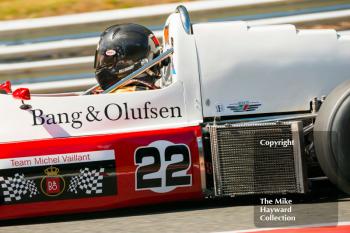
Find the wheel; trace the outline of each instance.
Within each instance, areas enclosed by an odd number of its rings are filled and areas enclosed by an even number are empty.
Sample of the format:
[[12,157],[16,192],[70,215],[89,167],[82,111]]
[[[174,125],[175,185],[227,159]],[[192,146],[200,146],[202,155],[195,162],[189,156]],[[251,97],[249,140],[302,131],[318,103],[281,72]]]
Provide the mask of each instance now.
[[317,116],[314,128],[314,141],[316,154],[321,167],[323,171],[330,181],[335,184],[338,188],[347,193],[350,194],[350,80],[343,83],[331,91],[331,92],[321,106]]

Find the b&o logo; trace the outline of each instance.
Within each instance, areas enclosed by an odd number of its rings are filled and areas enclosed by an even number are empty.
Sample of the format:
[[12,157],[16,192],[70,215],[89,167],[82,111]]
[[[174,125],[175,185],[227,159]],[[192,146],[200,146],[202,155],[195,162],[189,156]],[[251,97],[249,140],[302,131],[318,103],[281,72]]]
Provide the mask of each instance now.
[[47,175],[42,178],[40,185],[41,187],[41,191],[47,196],[58,196],[64,192],[65,188],[65,181],[63,177],[58,174],[59,173],[59,169],[51,166],[43,171]]

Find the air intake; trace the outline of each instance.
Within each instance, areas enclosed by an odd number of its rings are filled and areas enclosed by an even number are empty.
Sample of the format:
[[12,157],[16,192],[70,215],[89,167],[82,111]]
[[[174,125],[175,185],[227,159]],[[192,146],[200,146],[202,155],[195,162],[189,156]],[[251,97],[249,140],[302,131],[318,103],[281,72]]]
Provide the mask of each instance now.
[[215,196],[230,196],[254,194],[270,194],[301,193],[305,192],[301,153],[301,142],[302,122],[298,121],[294,122],[234,124],[216,125],[209,126],[214,174],[215,192]]

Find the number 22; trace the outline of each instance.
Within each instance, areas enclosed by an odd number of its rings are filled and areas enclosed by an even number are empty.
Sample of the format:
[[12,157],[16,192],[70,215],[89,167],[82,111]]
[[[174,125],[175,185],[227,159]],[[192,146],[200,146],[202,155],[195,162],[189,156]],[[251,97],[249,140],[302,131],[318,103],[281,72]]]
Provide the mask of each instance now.
[[[175,173],[183,171],[183,174],[188,170],[191,164],[190,159],[190,155],[189,150],[187,146],[182,144],[172,145],[166,147],[164,154],[164,161],[162,164],[161,156],[159,150],[155,147],[143,147],[138,149],[135,153],[135,162],[138,166],[136,173],[136,189],[147,189],[160,188],[162,185],[162,180],[165,179],[165,186],[167,187],[184,186],[191,185],[191,175],[183,175],[174,176],[174,172]],[[175,156],[173,155],[181,155],[182,159],[181,161],[172,162]],[[143,160],[147,158],[152,158],[152,162],[145,165]],[[165,165],[165,175],[159,175],[155,174],[164,168]],[[148,179],[144,177],[148,175]]]

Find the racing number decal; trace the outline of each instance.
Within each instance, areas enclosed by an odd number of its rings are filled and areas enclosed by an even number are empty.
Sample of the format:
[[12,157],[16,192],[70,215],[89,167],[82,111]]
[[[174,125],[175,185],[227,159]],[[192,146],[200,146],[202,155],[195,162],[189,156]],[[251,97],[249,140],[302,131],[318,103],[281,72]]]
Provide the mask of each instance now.
[[135,180],[136,190],[151,190],[158,193],[163,193],[171,191],[177,187],[190,186],[192,185],[192,175],[187,173],[191,166],[191,158],[188,146],[184,144],[174,144],[168,141],[161,140],[163,141],[157,141],[150,144],[146,147],[141,147],[135,150],[135,163],[137,167],[135,174]]
[[165,153],[165,161],[172,161],[173,157],[174,156],[178,155],[178,154],[183,156],[183,160],[175,163],[172,163],[167,166],[166,173],[166,186],[182,186],[191,184],[191,176],[187,175],[181,176],[174,176],[174,174],[183,170],[187,170],[190,166],[190,155],[188,147],[185,145],[174,145],[166,148]]
[[[136,150],[135,156],[135,160],[136,164],[140,165],[137,170],[136,173],[136,179],[137,189],[144,189],[157,187],[161,187],[162,178],[151,178],[145,179],[144,177],[148,175],[148,174],[152,174],[158,172],[161,168],[161,159],[160,154],[157,148],[153,147],[143,147],[145,148],[140,148]],[[146,160],[146,158],[153,158],[153,162],[148,165],[143,165]]]

